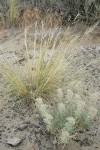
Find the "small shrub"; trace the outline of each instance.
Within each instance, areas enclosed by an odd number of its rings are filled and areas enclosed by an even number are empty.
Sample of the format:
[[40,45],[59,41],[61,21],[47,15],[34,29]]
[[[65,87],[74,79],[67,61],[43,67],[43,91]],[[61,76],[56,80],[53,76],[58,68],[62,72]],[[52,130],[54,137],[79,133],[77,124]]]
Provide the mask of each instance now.
[[[45,104],[41,98],[38,98],[34,101],[36,101],[36,106],[41,116],[42,116],[45,123],[46,127],[49,132],[55,136],[58,142],[59,143],[64,144],[68,144],[71,139],[74,138],[75,138],[75,133],[76,133],[80,130],[88,128],[90,124],[93,120],[97,113],[97,109],[94,107],[87,104],[78,93],[74,93],[74,91],[71,91],[70,100],[69,97],[69,88],[68,91],[68,97],[66,97],[66,101],[64,98],[59,101],[57,101],[57,105],[55,106],[51,106],[47,104]],[[73,92],[73,96],[72,98],[72,94]]]

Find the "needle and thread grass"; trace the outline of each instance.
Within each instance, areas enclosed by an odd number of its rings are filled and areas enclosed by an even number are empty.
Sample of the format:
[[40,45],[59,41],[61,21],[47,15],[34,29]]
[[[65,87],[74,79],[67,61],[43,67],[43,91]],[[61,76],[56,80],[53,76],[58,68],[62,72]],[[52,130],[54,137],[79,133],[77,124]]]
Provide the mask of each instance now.
[[[27,44],[27,36],[25,32],[25,44],[27,55],[27,63],[25,67],[24,66],[22,70],[19,71],[15,69],[17,68],[15,67],[8,62],[6,62],[3,64],[2,71],[8,82],[9,82],[16,92],[17,93],[23,97],[24,96],[31,94],[35,96],[42,96],[46,94],[50,94],[53,92],[60,86],[62,78],[62,74],[64,65],[64,58],[62,54],[58,51],[55,51],[56,47],[56,42],[58,37],[58,33],[57,35],[54,42],[53,41],[54,37],[52,36],[51,38],[50,36],[44,39],[42,35],[41,36],[41,42],[38,48],[37,44],[37,40],[35,35],[34,46],[34,58],[30,59],[29,56],[29,52]],[[39,48],[39,50],[36,49]],[[24,75],[24,80],[23,78]],[[50,55],[52,56],[49,56]]]
[[[14,88],[15,92],[24,97],[31,95],[33,97],[43,96],[46,95],[51,94],[57,90],[59,88],[63,86],[66,86],[67,82],[69,82],[77,78],[77,75],[81,73],[82,75],[82,70],[84,70],[84,68],[79,70],[76,66],[76,69],[74,73],[73,70],[73,66],[72,64],[74,57],[79,50],[79,45],[84,37],[82,37],[79,35],[72,36],[69,31],[69,30],[70,29],[66,30],[66,38],[68,34],[69,39],[70,37],[70,42],[66,41],[65,37],[61,38],[61,30],[56,30],[56,32],[52,33],[47,36],[44,35],[46,34],[42,32],[38,40],[37,31],[37,24],[35,24],[35,29],[33,45],[33,55],[31,59],[30,56],[30,50],[28,49],[27,38],[27,33],[30,27],[25,30],[25,45],[27,56],[26,61],[27,59],[27,62],[23,68],[24,69],[16,70],[16,67],[15,67],[8,62],[3,64],[2,71],[4,75],[13,88]],[[43,29],[43,22],[42,24],[42,31]]]

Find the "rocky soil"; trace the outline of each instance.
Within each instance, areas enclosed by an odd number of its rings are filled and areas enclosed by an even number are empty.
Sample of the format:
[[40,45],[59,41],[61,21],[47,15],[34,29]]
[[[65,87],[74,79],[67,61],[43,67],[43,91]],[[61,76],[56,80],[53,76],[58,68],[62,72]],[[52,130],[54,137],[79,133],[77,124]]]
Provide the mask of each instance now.
[[[45,130],[43,120],[39,117],[34,108],[34,106],[24,102],[24,100],[18,99],[14,96],[9,93],[8,90],[8,84],[3,78],[1,74],[0,75],[0,150],[50,150],[48,149],[55,150],[62,150],[58,146],[53,144],[53,140],[49,133]],[[24,65],[25,57],[24,55],[25,53],[24,36],[23,31],[15,30],[11,30],[7,31],[4,31],[0,32],[0,62],[6,59],[10,61],[15,65]],[[66,150],[100,150],[100,118],[96,120],[95,119],[90,129],[86,131],[82,131],[77,135],[77,139],[72,141],[68,146],[67,144]],[[94,37],[92,43],[88,43],[88,42],[81,47],[82,50],[80,55],[78,55],[79,59],[78,63],[80,63],[83,65],[91,60],[92,60],[100,56],[100,38],[98,38]],[[96,91],[100,92],[100,63],[98,66],[94,64],[89,66],[88,65],[87,70],[89,70],[91,74],[91,78],[88,78],[86,82],[87,84],[88,89],[92,91]],[[100,99],[99,99],[97,104],[100,109]]]

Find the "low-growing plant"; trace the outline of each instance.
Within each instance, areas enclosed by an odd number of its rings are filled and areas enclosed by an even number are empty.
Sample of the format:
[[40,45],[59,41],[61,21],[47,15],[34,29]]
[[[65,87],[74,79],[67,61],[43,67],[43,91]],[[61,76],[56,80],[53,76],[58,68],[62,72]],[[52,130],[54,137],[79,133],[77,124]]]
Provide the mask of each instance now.
[[[60,99],[57,101],[57,105],[55,106],[51,106],[47,104],[42,100],[44,99],[39,98],[35,99],[36,103],[35,103],[38,110],[43,119],[47,129],[51,134],[55,136],[58,143],[60,144],[64,144],[64,145],[69,143],[69,141],[73,138],[75,138],[75,134],[80,130],[82,130],[88,128],[90,124],[93,120],[97,113],[97,110],[95,106],[89,105],[88,105],[86,101],[82,100],[82,98],[78,93],[73,91],[74,90],[68,89],[66,99],[62,94],[62,99]],[[59,97],[61,98],[61,96]],[[60,93],[61,95],[61,92]]]

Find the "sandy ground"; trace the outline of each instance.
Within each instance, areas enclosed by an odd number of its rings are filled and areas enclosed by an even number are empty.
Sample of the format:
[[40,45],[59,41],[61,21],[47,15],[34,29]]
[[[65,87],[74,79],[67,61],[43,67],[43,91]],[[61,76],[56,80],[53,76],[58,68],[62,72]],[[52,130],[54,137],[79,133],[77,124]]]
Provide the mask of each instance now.
[[[56,146],[54,146],[52,142],[52,138],[45,130],[42,123],[41,118],[37,118],[36,115],[35,111],[32,106],[26,105],[23,101],[19,99],[19,100],[15,97],[9,94],[8,89],[7,90],[8,85],[4,79],[3,78],[1,74],[0,75],[0,150],[49,150],[47,149],[56,150],[62,150]],[[23,31],[15,30],[8,30],[10,31],[6,31],[0,32],[0,62],[4,60],[5,58],[12,62],[14,66],[15,65],[24,65],[25,57],[25,53],[24,36]],[[94,120],[94,122],[89,130],[84,132],[80,132],[76,141],[72,141],[66,148],[66,150],[100,150],[100,118],[96,120]],[[87,43],[85,45],[81,47],[82,51],[81,53],[83,56],[79,55],[79,62],[83,64],[88,62],[93,59],[97,58],[100,54],[100,39],[98,35],[98,37],[94,36],[92,39],[92,43],[85,42]],[[92,65],[88,67],[88,71],[89,70],[91,74],[91,78],[87,79],[87,84],[88,88],[92,91],[92,90],[100,92],[100,64],[96,65]],[[22,140],[21,144],[15,147],[11,147],[6,143],[8,138],[12,138],[14,137],[21,138]],[[100,105],[100,98],[98,101],[98,108]]]

